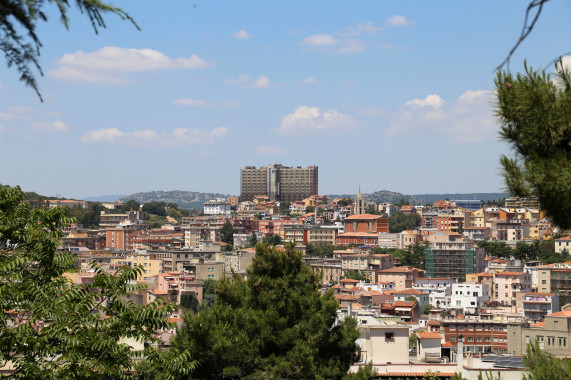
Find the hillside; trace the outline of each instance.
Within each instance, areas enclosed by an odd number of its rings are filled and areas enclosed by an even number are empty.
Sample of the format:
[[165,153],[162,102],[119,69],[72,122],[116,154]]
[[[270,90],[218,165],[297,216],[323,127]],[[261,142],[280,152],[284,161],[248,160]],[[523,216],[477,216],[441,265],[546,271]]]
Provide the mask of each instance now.
[[[476,199],[481,200],[484,202],[491,200],[497,200],[505,198],[507,195],[503,193],[456,193],[434,194],[418,194],[408,195],[396,192],[385,190],[383,190],[368,194],[361,194],[365,200],[377,203],[384,202],[398,203],[402,198],[412,204],[431,204],[438,200],[443,200],[447,199],[451,200],[460,199]],[[331,199],[338,198],[355,198],[356,194],[338,194],[334,195],[328,195]]]
[[118,200],[121,202],[125,202],[132,199],[142,204],[152,201],[170,203],[175,203],[180,207],[186,209],[191,209],[202,210],[204,202],[208,200],[220,197],[226,198],[230,195],[223,194],[211,193],[203,193],[188,191],[174,190],[172,191],[156,191],[135,193],[123,197]]

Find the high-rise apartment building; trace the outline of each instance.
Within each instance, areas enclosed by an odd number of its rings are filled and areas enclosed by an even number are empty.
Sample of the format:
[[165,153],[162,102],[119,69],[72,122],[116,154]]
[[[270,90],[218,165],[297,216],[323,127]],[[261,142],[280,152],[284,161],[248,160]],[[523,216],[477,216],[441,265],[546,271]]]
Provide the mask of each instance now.
[[240,201],[249,201],[253,200],[255,196],[264,195],[269,197],[270,201],[278,201],[289,202],[300,201],[312,195],[318,195],[318,166],[312,166],[305,168],[298,167],[294,168],[288,167],[278,164],[274,164],[264,167],[257,168],[253,166],[248,166],[241,170],[241,192]]

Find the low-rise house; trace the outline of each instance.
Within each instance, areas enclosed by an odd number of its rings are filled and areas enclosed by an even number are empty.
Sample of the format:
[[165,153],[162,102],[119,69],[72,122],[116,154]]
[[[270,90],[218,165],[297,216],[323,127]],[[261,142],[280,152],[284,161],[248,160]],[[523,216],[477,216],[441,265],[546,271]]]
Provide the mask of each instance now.
[[459,283],[457,284],[452,284],[452,289],[450,299],[449,307],[454,308],[462,308],[465,313],[476,314],[478,309],[482,306],[483,303],[489,301],[488,294],[488,284],[466,283]]
[[409,327],[397,324],[388,324],[369,316],[358,316],[358,322],[360,337],[358,343],[360,347],[359,353],[360,357],[360,362],[365,363],[371,362],[375,364],[382,363],[409,363],[408,347],[409,337]]
[[394,267],[389,269],[379,270],[375,270],[375,282],[395,282],[395,290],[399,291],[411,288],[418,278],[423,278],[425,271],[420,269],[411,267]]
[[418,340],[417,347],[417,360],[427,363],[441,363],[442,341],[442,337],[439,333],[435,332],[417,332],[416,335]]
[[434,307],[437,308],[443,307],[447,305],[451,294],[451,288],[452,284],[457,282],[453,279],[447,278],[418,278],[413,285],[413,288],[428,293],[428,303]]
[[542,321],[546,315],[555,313],[559,311],[559,296],[554,293],[545,293],[529,292],[524,294],[523,303],[523,308],[524,316],[529,320],[534,323]]

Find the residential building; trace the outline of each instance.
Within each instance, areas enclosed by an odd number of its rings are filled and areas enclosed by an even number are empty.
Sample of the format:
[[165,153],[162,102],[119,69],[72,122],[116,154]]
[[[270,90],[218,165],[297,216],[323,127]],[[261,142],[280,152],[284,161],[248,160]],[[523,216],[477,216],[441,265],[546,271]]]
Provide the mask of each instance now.
[[523,311],[526,318],[534,323],[542,321],[546,315],[558,312],[559,310],[559,296],[554,293],[547,293],[529,292],[524,295],[523,304]]
[[531,275],[532,289],[537,290],[538,288],[539,278],[538,273],[539,267],[543,265],[543,262],[539,261],[529,261],[525,263],[523,271]]
[[545,293],[557,293],[562,301],[566,303],[571,302],[571,260],[563,263],[556,263],[542,266],[538,266],[538,292]]
[[240,176],[241,180],[241,190],[240,201],[247,201],[253,200],[255,196],[262,195],[268,196],[270,201],[282,201],[287,202],[300,201],[314,195],[318,195],[318,166],[312,166],[305,168],[298,167],[296,168],[287,167],[279,164],[274,164],[264,167],[257,168],[253,166],[248,166],[241,170]]
[[106,228],[106,248],[113,248],[121,250],[133,250],[133,238],[139,233],[133,228]]
[[424,306],[429,305],[429,293],[424,291],[412,288],[414,289],[407,289],[395,292],[393,294],[395,302],[398,301],[406,301],[410,297],[414,297],[417,301],[420,310],[422,311],[424,310]]
[[303,230],[303,244],[309,243],[316,246],[327,245],[336,245],[336,237],[338,234],[338,228],[323,228],[319,226],[312,226],[310,227],[305,227]]
[[524,272],[510,272],[506,271],[504,272],[495,273],[494,278],[494,288],[492,300],[498,302],[502,305],[516,307],[516,293],[521,292],[531,292],[531,275]]
[[395,290],[400,291],[411,288],[418,278],[423,278],[425,275],[425,271],[417,268],[409,267],[395,267],[387,269],[375,271],[375,282],[395,282]]
[[473,200],[467,199],[469,200],[454,200],[451,202],[453,206],[453,207],[460,208],[471,211],[475,211],[481,209],[483,206],[483,202],[480,200]]
[[445,278],[417,278],[412,287],[414,289],[428,293],[428,303],[436,308],[440,308],[446,306],[448,303],[449,298],[451,294],[452,284],[456,283],[455,279]]
[[408,326],[397,324],[388,324],[370,316],[357,316],[359,330],[360,332],[360,362],[365,363],[409,363],[409,355],[408,351],[409,343],[409,330]]
[[566,236],[558,239],[555,239],[555,252],[558,253],[562,253],[566,250],[567,254],[571,254],[571,234],[570,236]]
[[129,224],[140,225],[144,223],[144,211],[130,211],[126,213],[119,214],[108,211],[101,211],[100,217],[100,221],[99,226],[103,228],[108,227],[115,227],[120,224]]
[[453,241],[449,242],[436,242],[431,246],[425,248],[425,263],[426,277],[456,278],[460,281],[465,281],[467,274],[482,272],[484,267],[484,250],[471,242],[462,242]]
[[552,314],[546,315],[543,322],[522,326],[523,325],[508,326],[508,333],[510,338],[508,341],[508,350],[509,354],[521,356],[525,355],[527,344],[537,341],[541,349],[554,356],[563,358],[567,358],[571,357],[571,311],[561,311]]
[[540,207],[539,200],[537,197],[529,198],[509,197],[511,198],[506,198],[505,203],[505,207],[508,208],[528,208],[539,209]]
[[231,204],[224,198],[219,198],[217,199],[212,199],[205,202],[203,207],[203,211],[205,215],[231,215]]
[[433,332],[417,332],[416,335],[418,340],[417,347],[417,360],[427,363],[440,363],[441,359],[442,347],[442,337],[439,333]]
[[464,313],[475,314],[484,302],[490,301],[488,296],[489,292],[487,284],[467,283],[452,284],[449,308],[463,308]]
[[[508,326],[525,326],[526,322],[523,318],[501,319],[486,319],[479,317],[474,317],[470,316],[469,318],[444,319],[440,321],[441,325],[441,331],[444,332],[446,344],[452,346],[458,346],[459,338],[463,336],[463,353],[470,352],[474,354],[482,353],[495,354],[504,354],[508,353]],[[510,340],[513,335],[510,333]]]
[[486,272],[492,273],[505,272],[503,271],[514,272],[520,272],[522,269],[522,264],[521,260],[516,260],[511,258],[509,259],[492,259],[487,261],[488,263],[486,270]]

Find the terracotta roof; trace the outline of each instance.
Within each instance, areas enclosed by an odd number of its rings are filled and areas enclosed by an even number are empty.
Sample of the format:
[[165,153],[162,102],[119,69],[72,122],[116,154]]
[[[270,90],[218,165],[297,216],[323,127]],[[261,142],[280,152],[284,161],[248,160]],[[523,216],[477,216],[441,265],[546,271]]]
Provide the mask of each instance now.
[[365,214],[359,214],[355,215],[352,215],[344,219],[347,220],[352,220],[371,219],[375,219],[382,218],[382,216],[381,215]]
[[443,342],[441,346],[444,347],[453,347],[454,345],[453,343],[449,342],[445,342],[444,344]]
[[359,283],[359,280],[349,279],[344,279],[340,280],[340,283]]
[[393,303],[394,308],[395,307],[414,307],[416,302],[414,301],[397,301]]
[[372,296],[376,296],[383,295],[385,294],[381,291],[372,291],[370,292]]
[[401,272],[410,272],[416,269],[420,271],[422,271],[422,270],[415,268],[406,266],[402,266],[400,267],[395,267],[378,271],[378,273],[382,273]]
[[406,290],[398,291],[394,294],[400,295],[398,294],[405,295],[426,295],[429,293],[416,289],[404,289]]
[[[374,375],[381,378],[386,377],[394,378],[417,377],[423,377],[427,374],[424,372],[381,372]],[[455,375],[455,373],[451,372],[450,373],[444,372],[437,372],[436,376],[439,378],[449,378]]]
[[442,337],[439,333],[433,332],[426,332],[422,333],[418,332],[420,333],[416,333],[417,337],[423,339],[442,339]]
[[563,317],[571,317],[571,311],[559,311],[561,312],[551,313],[553,314],[548,314],[548,316]]
[[530,327],[543,328],[545,327],[545,322],[537,322],[539,323],[531,324]]
[[184,320],[181,318],[176,318],[172,317],[174,318],[169,318],[168,321],[170,323],[182,322]]
[[374,233],[360,232],[345,232],[347,233],[339,234],[337,237],[337,238],[342,237],[361,236],[372,237],[378,237],[378,234]]
[[506,271],[502,272],[496,273],[496,276],[519,276],[523,274],[525,274],[525,272],[513,272]]
[[529,293],[525,293],[525,295],[529,295],[546,296],[554,296],[554,293],[549,293],[533,292],[527,292]]
[[427,324],[429,326],[440,326],[440,321],[430,320],[432,321],[428,321]]

